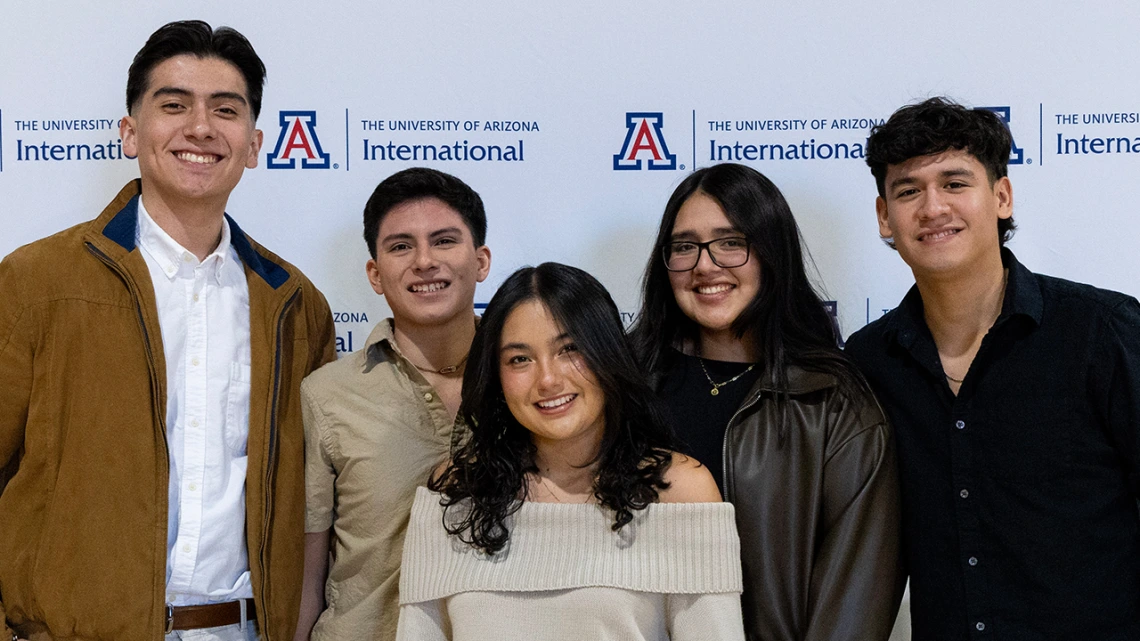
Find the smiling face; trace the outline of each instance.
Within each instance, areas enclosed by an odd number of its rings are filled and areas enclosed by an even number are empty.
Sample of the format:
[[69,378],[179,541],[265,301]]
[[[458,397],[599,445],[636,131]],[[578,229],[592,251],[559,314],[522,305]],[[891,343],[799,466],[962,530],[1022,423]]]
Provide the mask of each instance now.
[[917,278],[958,273],[977,265],[991,263],[1001,253],[997,221],[1012,216],[1012,191],[1009,178],[1003,177],[991,183],[984,166],[967,151],[952,150],[937,154],[917,157],[888,167],[885,180],[885,196],[876,200],[880,236],[890,239]]
[[503,392],[508,408],[517,421],[530,432],[534,443],[541,450],[553,447],[576,453],[584,462],[592,458],[600,445],[605,427],[605,395],[575,344],[553,317],[545,304],[535,298],[519,304],[505,319],[500,342],[500,375]]
[[164,60],[151,70],[147,86],[127,117],[121,121],[120,132],[125,154],[138,157],[144,195],[151,210],[166,209],[175,214],[182,208],[208,206],[223,211],[229,195],[247,168],[255,168],[263,134],[255,128],[245,80],[236,66],[219,58],[204,58],[183,54]]
[[[702,251],[696,267],[688,272],[669,272],[669,280],[676,302],[684,314],[699,325],[702,336],[726,334],[736,320],[758,294],[761,283],[760,260],[752,253],[745,264],[738,267],[723,268],[714,264],[707,251]],[[716,200],[699,190],[688,198],[680,208],[670,236],[671,242],[685,241],[704,242],[722,238],[744,238],[744,234],[733,226]]]
[[461,319],[467,323],[473,315],[473,302],[476,285],[487,277],[490,265],[490,253],[486,246],[476,248],[470,231],[459,213],[437,198],[424,198],[405,202],[391,209],[380,223],[376,246],[377,257],[367,262],[366,271],[374,291],[385,296],[398,326],[430,327],[443,325]]

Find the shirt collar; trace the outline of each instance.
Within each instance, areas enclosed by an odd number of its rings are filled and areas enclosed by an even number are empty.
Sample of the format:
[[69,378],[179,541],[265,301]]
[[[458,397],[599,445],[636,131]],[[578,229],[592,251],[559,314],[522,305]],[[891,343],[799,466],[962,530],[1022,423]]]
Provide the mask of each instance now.
[[[1040,286],[1035,275],[1017,260],[1010,249],[1003,247],[1001,253],[1003,267],[1009,271],[1001,310],[995,326],[1015,316],[1024,316],[1036,325],[1040,325],[1043,308],[1043,301]],[[905,347],[910,347],[921,333],[930,334],[924,318],[923,302],[916,284],[909,290],[890,321],[888,329],[893,332],[897,341]]]
[[178,243],[150,217],[140,197],[137,205],[138,215],[137,240],[139,245],[153,257],[168,279],[173,280],[184,267],[192,271],[200,265],[209,270],[216,282],[221,282],[223,270],[230,258],[231,248],[231,231],[228,221],[223,221],[220,241],[215,249],[203,260],[199,262],[196,256]]

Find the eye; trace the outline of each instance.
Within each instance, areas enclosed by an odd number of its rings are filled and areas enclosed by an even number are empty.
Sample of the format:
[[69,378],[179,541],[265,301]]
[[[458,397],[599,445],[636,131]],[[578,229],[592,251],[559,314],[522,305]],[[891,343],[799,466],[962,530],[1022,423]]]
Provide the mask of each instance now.
[[231,107],[220,107],[217,111],[221,114],[227,116],[236,116],[240,113],[235,109]]
[[671,245],[671,251],[675,254],[688,254],[697,251],[697,244],[690,242],[678,242]]
[[181,103],[175,102],[168,102],[161,105],[162,110],[170,112],[182,110],[184,107]]
[[389,246],[387,250],[390,253],[396,253],[406,251],[411,249],[411,245],[403,242],[398,242],[400,243],[395,243]]
[[953,181],[947,184],[947,188],[952,189],[959,189],[964,188],[969,186],[965,183],[960,181]]
[[907,188],[895,193],[895,199],[904,198],[918,193],[918,190],[914,188]]
[[518,365],[523,364],[529,361],[529,358],[524,355],[518,354],[507,358],[507,365]]
[[747,240],[741,237],[739,238],[729,238],[721,239],[719,242],[722,247],[726,249],[741,249],[747,246]]
[[436,241],[435,245],[453,245],[458,243],[457,239],[450,237],[442,237]]
[[559,353],[560,355],[569,354],[574,354],[578,353],[578,348],[575,343],[571,342],[564,345],[560,348]]

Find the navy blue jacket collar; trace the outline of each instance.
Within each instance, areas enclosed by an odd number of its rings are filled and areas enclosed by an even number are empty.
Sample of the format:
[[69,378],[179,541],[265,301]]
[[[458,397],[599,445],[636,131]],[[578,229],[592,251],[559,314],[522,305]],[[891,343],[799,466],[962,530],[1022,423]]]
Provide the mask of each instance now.
[[[258,253],[246,235],[229,215],[225,214],[225,219],[230,228],[232,245],[245,265],[275,290],[289,280],[289,273],[280,265],[263,255]],[[136,246],[136,233],[138,222],[138,203],[140,195],[136,194],[103,228],[102,234],[128,252],[133,251]]]

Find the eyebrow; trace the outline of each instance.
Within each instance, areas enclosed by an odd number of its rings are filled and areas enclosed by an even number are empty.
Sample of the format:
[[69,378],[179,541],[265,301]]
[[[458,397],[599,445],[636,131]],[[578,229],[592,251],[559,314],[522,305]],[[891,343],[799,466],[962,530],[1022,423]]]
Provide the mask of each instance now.
[[[152,93],[152,97],[157,97],[169,95],[184,97],[192,96],[194,93],[184,88],[167,86],[158,88]],[[242,94],[234,92],[222,91],[210,94],[210,100],[231,100],[239,102],[243,105],[248,105],[246,98]]]
[[[732,227],[720,227],[712,230],[716,238],[722,238],[726,236],[737,235],[742,235],[742,232]],[[674,232],[670,237],[671,240],[686,240],[698,238],[698,233],[691,231]]]
[[[937,177],[944,179],[954,177],[974,177],[975,175],[973,171],[967,168],[955,168],[940,171]],[[890,183],[889,188],[891,190],[904,185],[916,184],[918,180],[912,176],[904,176],[895,180]]]
[[452,235],[462,235],[462,230],[458,227],[448,227],[434,231],[429,234],[429,238],[436,238],[441,236]]
[[[379,244],[383,245],[396,240],[409,241],[416,239],[413,234],[400,232],[391,234],[381,239]],[[462,230],[457,227],[449,227],[434,231],[429,234],[429,239],[434,239],[443,236],[454,234],[462,235]]]
[[[500,350],[500,353],[506,352],[512,350],[516,350],[525,351],[530,349],[530,345],[522,342],[516,342],[503,345]],[[569,334],[565,332],[554,338],[550,341],[551,346],[568,340],[572,340]]]

